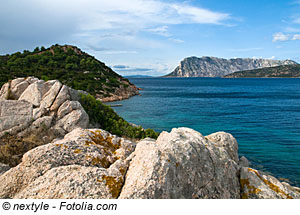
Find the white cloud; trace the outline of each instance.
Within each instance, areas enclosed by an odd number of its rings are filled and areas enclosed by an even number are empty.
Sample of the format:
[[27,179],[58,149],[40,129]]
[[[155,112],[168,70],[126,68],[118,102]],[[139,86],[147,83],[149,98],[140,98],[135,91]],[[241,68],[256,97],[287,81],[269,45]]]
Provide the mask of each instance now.
[[293,40],[300,40],[300,34],[297,34],[293,35],[292,41]]
[[273,35],[273,42],[282,41],[286,41],[290,40],[290,35],[282,33],[283,32],[279,32],[274,34]]
[[[146,53],[151,55],[153,50],[166,50],[166,48],[173,48],[171,42],[178,43],[185,42],[178,37],[175,32],[181,30],[174,25],[197,24],[222,25],[228,27],[228,22],[233,20],[230,14],[216,11],[194,5],[192,1],[168,0],[65,0],[10,0],[1,2],[0,11],[0,24],[1,28],[0,33],[0,50],[4,53],[25,49],[30,49],[39,45],[47,46],[56,43],[63,44],[67,43],[79,46],[83,50],[112,65],[125,62],[118,62],[122,59],[126,62],[133,60],[137,64],[147,58],[142,55]],[[169,71],[174,62],[167,66],[161,66],[153,67],[155,72],[161,73]],[[157,34],[167,38],[157,38],[152,35]],[[136,65],[135,67],[141,67],[144,65]],[[145,64],[145,68],[150,67]],[[113,55],[122,55],[117,57]],[[175,29],[173,33],[171,29]],[[152,49],[150,53],[148,49]]]
[[296,40],[300,40],[300,34],[285,34],[281,32],[277,32],[279,33],[275,33],[273,36],[273,42],[282,41],[291,41],[291,40],[295,41]]
[[[186,3],[168,3],[161,0],[75,0],[46,0],[42,1],[38,0],[28,0],[33,2],[37,5],[41,5],[47,10],[64,13],[67,15],[71,13],[73,17],[75,15],[80,23],[79,28],[83,30],[111,29],[115,29],[127,27],[134,28],[146,28],[155,25],[182,24],[198,23],[199,24],[223,24],[224,21],[231,18],[230,14],[217,12],[202,8],[193,6]],[[60,4],[60,8],[56,7]]]
[[168,26],[164,26],[166,25],[155,28],[149,29],[147,31],[161,36],[168,37],[172,35],[168,32]]
[[200,23],[205,24],[209,23],[210,24],[220,24],[225,20],[229,18],[231,16],[228,14],[215,12],[205,9],[182,4],[171,4],[173,5],[168,5],[175,9],[176,13],[180,16],[182,20],[193,23]]

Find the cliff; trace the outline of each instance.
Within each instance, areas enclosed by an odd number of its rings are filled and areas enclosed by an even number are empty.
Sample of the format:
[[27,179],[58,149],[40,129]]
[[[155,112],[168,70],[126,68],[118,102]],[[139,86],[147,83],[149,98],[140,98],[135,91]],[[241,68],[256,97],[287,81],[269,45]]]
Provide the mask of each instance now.
[[172,73],[165,76],[168,77],[222,77],[228,74],[238,71],[255,69],[262,68],[278,66],[283,65],[287,65],[298,64],[295,62],[290,60],[286,60],[282,61],[278,60],[260,59],[244,58],[226,59],[213,57],[204,57],[200,58],[194,57],[189,57],[180,62],[180,63]]
[[32,76],[45,80],[58,80],[62,83],[77,90],[83,90],[91,94],[102,101],[113,101],[125,99],[139,94],[138,89],[126,79],[116,73],[102,62],[90,55],[84,52],[75,46],[67,45],[54,45],[48,48],[37,48],[32,52],[25,50],[23,53],[19,52],[9,55],[0,56],[0,87],[10,80],[17,78]]
[[235,72],[224,76],[226,78],[299,78],[300,76],[300,65],[282,65],[284,66],[280,66],[268,68],[259,69],[244,71]]
[[[0,94],[0,198],[99,198],[142,199],[216,198],[220,199],[257,198],[289,199],[294,198],[300,198],[300,189],[280,181],[274,177],[249,167],[249,163],[245,157],[238,157],[238,143],[232,135],[224,132],[218,132],[207,136],[188,128],[174,128],[170,133],[162,132],[156,139],[144,137],[150,136],[151,132],[137,127],[122,127],[124,122],[108,107],[99,105],[97,101],[89,96],[82,102],[79,92],[62,84],[56,80],[46,82],[32,77],[15,79],[3,85]],[[135,138],[124,138],[127,129],[134,129]],[[122,137],[113,134],[121,125]],[[14,100],[7,100],[13,96]],[[108,124],[113,122],[122,124]],[[111,132],[104,131],[111,128]],[[103,128],[92,128],[96,126]]]

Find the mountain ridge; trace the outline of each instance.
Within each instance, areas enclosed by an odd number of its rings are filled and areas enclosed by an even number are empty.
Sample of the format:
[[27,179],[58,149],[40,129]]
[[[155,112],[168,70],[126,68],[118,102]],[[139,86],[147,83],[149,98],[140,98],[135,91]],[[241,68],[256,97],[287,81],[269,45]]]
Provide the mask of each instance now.
[[237,58],[227,59],[215,57],[204,56],[200,58],[194,56],[188,57],[183,59],[173,72],[170,73],[163,77],[222,77],[231,73],[238,71],[257,69],[261,68],[278,66],[283,65],[289,65],[298,64],[297,62],[290,60],[277,60],[254,58]]

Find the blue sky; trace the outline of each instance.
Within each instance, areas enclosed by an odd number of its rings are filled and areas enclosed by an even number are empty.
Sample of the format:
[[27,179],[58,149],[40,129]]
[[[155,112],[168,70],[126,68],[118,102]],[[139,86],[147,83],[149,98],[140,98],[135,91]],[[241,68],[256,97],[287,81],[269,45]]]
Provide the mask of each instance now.
[[188,1],[166,0],[12,0],[0,2],[0,55],[25,50],[32,50],[37,46],[43,46],[47,47],[53,44],[72,44],[93,55],[122,75],[162,75],[171,72],[183,58],[191,56],[212,56],[225,58],[246,57],[285,59],[300,61],[300,0],[192,0]]

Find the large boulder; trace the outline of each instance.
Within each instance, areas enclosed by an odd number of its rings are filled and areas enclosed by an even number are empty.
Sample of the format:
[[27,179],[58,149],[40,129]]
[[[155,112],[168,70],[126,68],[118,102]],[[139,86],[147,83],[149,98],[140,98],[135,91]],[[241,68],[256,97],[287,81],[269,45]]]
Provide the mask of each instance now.
[[65,85],[63,85],[60,90],[52,105],[51,104],[50,110],[53,111],[57,110],[65,101],[70,100],[69,88]]
[[60,91],[63,86],[59,81],[55,81],[55,83],[53,85],[43,97],[41,103],[41,107],[48,109],[50,109],[50,108],[54,102]]
[[87,127],[89,123],[89,119],[88,115],[81,106],[81,109],[74,110],[70,113],[68,114],[58,121],[56,125],[61,128],[62,128],[66,131],[69,132],[79,127],[81,128],[85,128]]
[[18,78],[11,81],[11,87],[10,85],[11,90],[11,94],[12,98],[17,99],[15,100],[19,99],[19,98],[26,89],[30,84],[29,81],[28,81],[24,78]]
[[49,89],[46,88],[47,85],[44,84],[44,81],[40,80],[29,85],[20,96],[18,99],[19,100],[24,100],[30,102],[35,107],[39,107],[43,96]]
[[59,140],[49,144],[38,147],[28,152],[24,155],[21,163],[0,176],[0,198],[116,198],[118,197],[124,182],[124,177],[129,164],[129,156],[134,150],[135,144],[128,140],[114,136],[105,131],[101,130],[91,129],[92,130],[78,128],[67,134],[63,140]]
[[[202,136],[200,133],[188,128],[173,129],[170,133],[162,132],[156,141],[150,139],[146,139],[138,143],[128,170],[124,186],[119,198],[155,198],[153,199],[162,198],[240,198],[240,186],[238,178],[239,171],[237,161],[237,144],[235,139],[229,134],[223,132],[213,134],[207,137]],[[226,139],[226,144],[223,143]]]
[[241,197],[247,199],[291,199],[295,198],[300,199],[300,188],[294,187],[284,182],[280,182],[279,180],[272,176],[248,167],[242,167],[241,170],[240,180],[241,186]]

